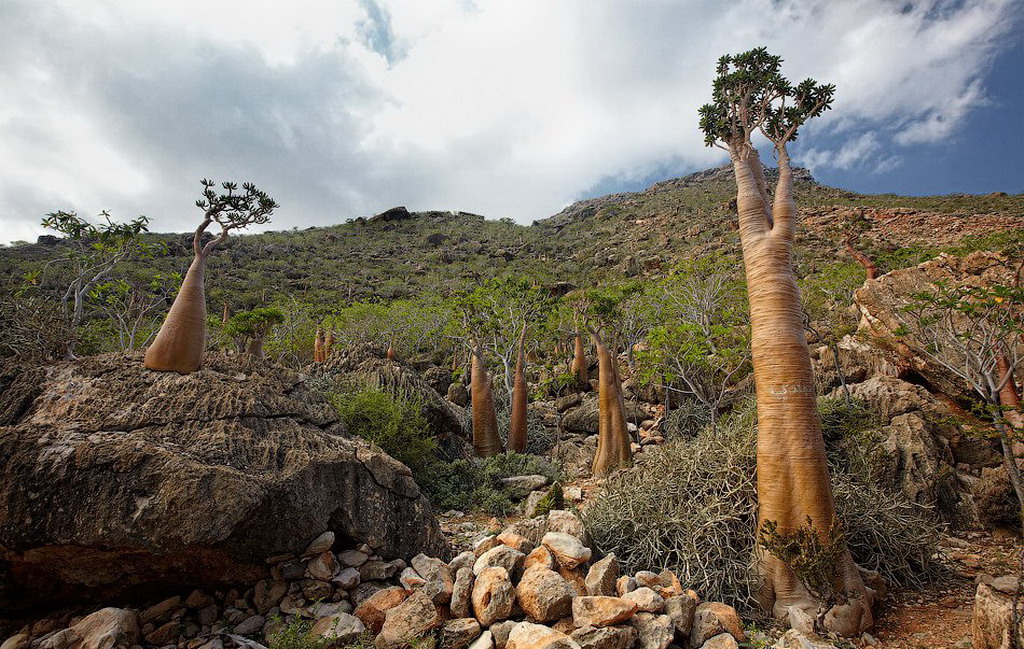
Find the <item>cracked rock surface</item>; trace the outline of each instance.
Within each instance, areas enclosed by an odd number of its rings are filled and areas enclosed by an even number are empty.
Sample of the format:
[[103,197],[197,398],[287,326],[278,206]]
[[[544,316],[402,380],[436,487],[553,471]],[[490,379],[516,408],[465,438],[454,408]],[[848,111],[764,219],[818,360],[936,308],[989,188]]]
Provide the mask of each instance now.
[[143,594],[172,585],[202,586],[260,579],[267,570],[264,558],[276,554],[301,552],[312,536],[331,528],[351,542],[368,544],[387,556],[408,557],[421,552],[445,558],[449,550],[428,504],[405,466],[360,440],[348,437],[328,402],[305,386],[302,375],[249,357],[208,354],[202,370],[186,376],[143,369],[140,355],[108,354],[42,368],[8,367],[0,369],[0,503],[0,608]]

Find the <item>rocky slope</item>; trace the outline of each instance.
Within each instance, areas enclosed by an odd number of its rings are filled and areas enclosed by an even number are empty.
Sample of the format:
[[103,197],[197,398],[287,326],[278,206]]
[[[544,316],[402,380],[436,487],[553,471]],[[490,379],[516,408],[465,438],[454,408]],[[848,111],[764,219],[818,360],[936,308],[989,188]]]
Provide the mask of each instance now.
[[142,595],[176,586],[254,582],[267,572],[265,557],[302,550],[311,536],[330,528],[352,543],[366,543],[388,557],[409,557],[421,551],[444,557],[448,547],[426,501],[406,467],[362,441],[348,437],[325,398],[307,388],[302,375],[246,357],[208,356],[201,371],[186,376],[143,369],[140,356],[105,355],[39,369],[8,367],[0,374],[0,455],[0,609],[48,603]]

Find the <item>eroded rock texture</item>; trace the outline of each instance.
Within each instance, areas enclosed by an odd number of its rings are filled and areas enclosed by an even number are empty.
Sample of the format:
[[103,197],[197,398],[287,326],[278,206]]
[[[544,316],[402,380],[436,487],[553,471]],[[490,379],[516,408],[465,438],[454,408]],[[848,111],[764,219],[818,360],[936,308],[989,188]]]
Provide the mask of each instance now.
[[9,379],[0,399],[0,597],[0,608],[144,594],[192,585],[256,581],[266,573],[265,557],[301,551],[319,533],[332,528],[355,542],[365,542],[385,556],[408,557],[420,552],[445,557],[449,550],[426,501],[405,466],[359,440],[347,437],[332,408],[294,372],[245,356],[209,355],[200,371],[185,376],[143,369],[140,356],[109,354],[45,368],[6,368],[3,377],[34,376],[34,381]]

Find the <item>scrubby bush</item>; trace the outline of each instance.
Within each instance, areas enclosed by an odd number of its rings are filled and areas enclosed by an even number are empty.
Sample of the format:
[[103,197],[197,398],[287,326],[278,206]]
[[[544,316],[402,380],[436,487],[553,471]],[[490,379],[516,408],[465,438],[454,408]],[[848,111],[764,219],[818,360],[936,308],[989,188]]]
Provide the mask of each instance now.
[[[644,463],[613,478],[586,514],[586,525],[600,552],[614,552],[627,570],[670,568],[707,600],[721,600],[750,611],[756,586],[750,570],[757,540],[756,507],[756,425],[753,411],[746,407],[730,417],[714,432],[707,428],[692,439],[676,439],[650,451]],[[843,454],[831,454],[831,471],[837,507],[849,549],[860,566],[877,569],[890,585],[919,586],[934,576],[938,568],[931,558],[938,539],[938,527],[928,510],[873,482],[871,476],[853,471],[863,465],[840,465]]]
[[418,403],[412,400],[395,398],[381,391],[372,389],[362,389],[354,392],[329,393],[328,398],[347,427],[348,431],[380,446],[385,452],[407,465],[415,476],[427,469],[436,459],[437,443],[430,435],[428,424]]
[[560,478],[560,470],[554,465],[539,457],[508,452],[485,458],[434,463],[416,479],[428,496],[435,508],[442,511],[451,509],[462,510],[477,509],[495,515],[507,515],[515,511],[515,494],[502,483],[502,479],[520,475],[544,475],[554,482]]

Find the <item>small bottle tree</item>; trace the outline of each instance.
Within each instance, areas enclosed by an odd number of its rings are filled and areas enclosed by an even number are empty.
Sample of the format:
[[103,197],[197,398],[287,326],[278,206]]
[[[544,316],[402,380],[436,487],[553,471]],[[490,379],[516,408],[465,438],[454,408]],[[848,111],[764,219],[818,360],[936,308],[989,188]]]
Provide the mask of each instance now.
[[[153,344],[146,351],[144,363],[147,368],[159,371],[173,371],[183,374],[194,372],[201,366],[207,330],[205,287],[205,269],[208,256],[228,238],[230,231],[269,222],[271,213],[279,206],[273,199],[250,183],[243,184],[241,193],[234,182],[222,183],[223,192],[219,193],[213,181],[203,179],[203,198],[196,201],[196,206],[203,210],[204,218],[195,232],[193,240],[194,259],[187,272],[181,287]],[[221,227],[220,235],[203,245],[202,236],[213,222]]]
[[273,327],[286,321],[284,314],[279,308],[269,307],[241,312],[230,318],[224,327],[224,334],[238,341],[238,347],[247,353],[261,359],[265,357],[264,350],[264,342]]

